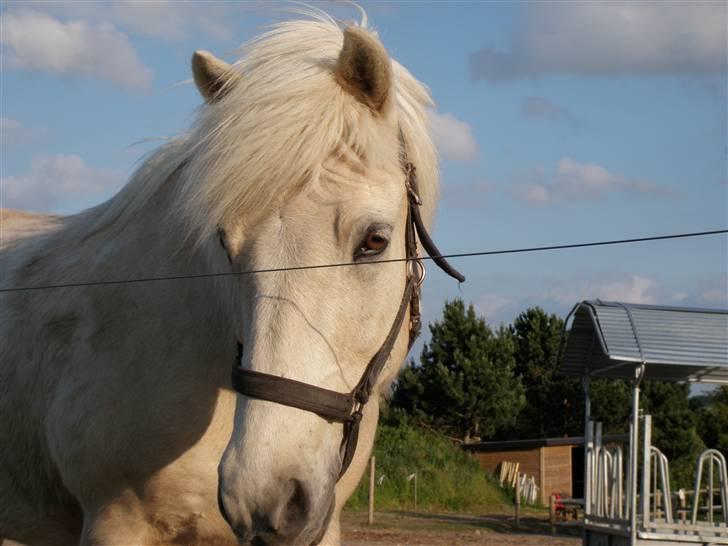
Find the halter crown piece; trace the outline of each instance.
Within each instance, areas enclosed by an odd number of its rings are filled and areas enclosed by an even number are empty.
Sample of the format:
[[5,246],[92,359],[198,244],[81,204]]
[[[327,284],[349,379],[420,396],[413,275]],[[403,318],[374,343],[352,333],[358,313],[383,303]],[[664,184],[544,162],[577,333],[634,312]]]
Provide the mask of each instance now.
[[353,458],[358,440],[359,425],[362,418],[362,412],[390,355],[409,309],[409,351],[421,331],[420,292],[425,275],[424,265],[417,255],[417,237],[436,265],[447,274],[462,283],[466,278],[452,267],[440,253],[427,231],[422,220],[419,208],[422,204],[418,191],[416,168],[408,159],[404,140],[400,131],[400,152],[408,198],[408,208],[406,230],[407,281],[399,308],[389,331],[380,348],[370,361],[355,388],[346,394],[282,377],[240,368],[242,345],[238,343],[237,354],[232,372],[232,386],[239,393],[249,397],[273,402],[311,412],[329,421],[342,423],[344,428],[341,446],[341,468],[338,479],[346,472]]

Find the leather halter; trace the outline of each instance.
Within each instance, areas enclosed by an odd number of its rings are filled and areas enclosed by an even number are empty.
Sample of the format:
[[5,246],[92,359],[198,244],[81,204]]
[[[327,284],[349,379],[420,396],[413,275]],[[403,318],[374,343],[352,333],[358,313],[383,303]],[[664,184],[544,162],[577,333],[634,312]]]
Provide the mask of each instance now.
[[368,401],[395,344],[409,308],[409,351],[421,331],[420,288],[425,276],[424,266],[417,253],[417,237],[431,258],[445,273],[462,282],[466,279],[444,259],[429,235],[422,220],[419,208],[422,203],[419,196],[415,166],[408,160],[404,140],[400,135],[401,164],[406,177],[408,208],[405,237],[406,237],[407,281],[397,313],[387,335],[380,348],[370,361],[356,386],[347,394],[282,377],[241,368],[239,364],[242,356],[242,345],[238,342],[238,352],[232,372],[232,386],[239,393],[250,397],[277,403],[314,413],[329,421],[343,423],[344,429],[341,450],[342,463],[338,480],[346,472],[352,460],[357,446],[359,427],[363,409]]

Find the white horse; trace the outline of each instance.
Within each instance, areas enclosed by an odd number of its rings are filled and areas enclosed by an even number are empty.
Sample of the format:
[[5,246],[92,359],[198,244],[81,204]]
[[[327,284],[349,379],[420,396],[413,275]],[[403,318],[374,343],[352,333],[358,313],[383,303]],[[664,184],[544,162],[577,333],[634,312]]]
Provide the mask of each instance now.
[[[68,286],[38,290],[3,291],[0,309],[2,350],[0,372],[0,538],[38,545],[223,544],[338,544],[339,514],[363,473],[371,449],[378,416],[377,399],[365,406],[358,448],[351,466],[340,481],[342,425],[291,407],[238,395],[229,388],[236,343],[243,343],[242,367],[348,393],[382,343],[398,309],[406,281],[406,263],[378,261],[404,257],[407,196],[400,160],[400,130],[418,174],[425,220],[431,219],[437,191],[437,164],[427,125],[428,92],[403,67],[391,60],[377,38],[361,26],[342,27],[322,17],[279,24],[249,45],[243,58],[231,66],[200,50],[192,58],[193,77],[205,101],[193,128],[151,155],[116,196],[94,208],[66,218],[2,211],[2,289],[62,284]],[[406,320],[376,388],[385,390],[407,354]],[[83,286],[89,282],[201,274],[198,278]],[[289,266],[370,261],[364,266],[280,271]],[[233,274],[267,268],[279,271],[257,274]]]

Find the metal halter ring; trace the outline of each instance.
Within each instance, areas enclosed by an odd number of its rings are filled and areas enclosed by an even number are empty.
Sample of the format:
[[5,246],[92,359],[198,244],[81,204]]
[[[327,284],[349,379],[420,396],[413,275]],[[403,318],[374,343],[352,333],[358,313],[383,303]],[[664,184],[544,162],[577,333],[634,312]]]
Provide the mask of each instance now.
[[[417,289],[421,287],[425,279],[426,275],[426,269],[421,259],[419,258],[415,258],[408,261],[409,276],[416,278],[416,283]],[[415,269],[417,269],[417,273],[415,275]]]

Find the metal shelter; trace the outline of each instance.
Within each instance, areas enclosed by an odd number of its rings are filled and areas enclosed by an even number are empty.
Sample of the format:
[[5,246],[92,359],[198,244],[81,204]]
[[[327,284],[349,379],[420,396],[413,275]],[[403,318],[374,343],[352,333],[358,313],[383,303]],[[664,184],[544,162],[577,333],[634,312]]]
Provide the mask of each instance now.
[[[725,455],[713,449],[705,450],[698,459],[691,508],[683,490],[673,493],[670,488],[669,462],[656,446],[651,445],[652,417],[640,413],[640,385],[645,378],[659,381],[728,384],[728,311],[722,310],[655,306],[593,300],[577,303],[567,317],[560,356],[560,373],[582,377],[585,395],[585,452],[584,545],[589,546],[612,546],[710,544],[728,544],[728,478]],[[590,380],[599,378],[626,379],[632,382],[632,409],[627,456],[620,445],[604,445],[601,424],[591,421]],[[714,503],[716,490],[720,501]]]

